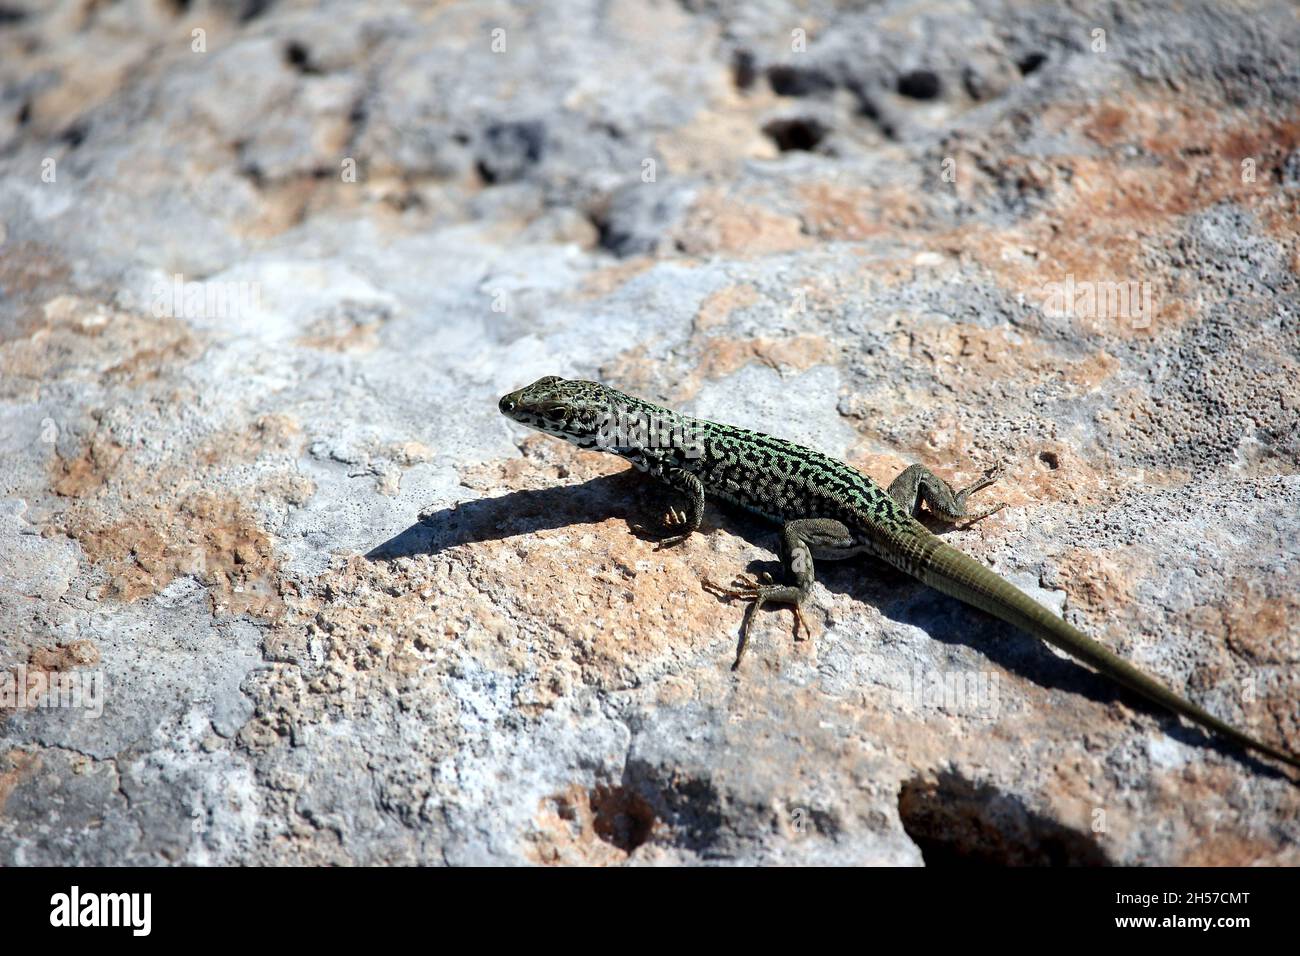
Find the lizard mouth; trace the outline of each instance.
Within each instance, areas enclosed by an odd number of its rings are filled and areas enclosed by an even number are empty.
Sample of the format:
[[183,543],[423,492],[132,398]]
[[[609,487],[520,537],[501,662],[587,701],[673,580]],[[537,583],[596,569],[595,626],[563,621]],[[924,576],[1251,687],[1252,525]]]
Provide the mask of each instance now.
[[542,410],[536,402],[527,401],[521,394],[523,390],[519,390],[505,395],[498,402],[499,411],[508,418],[521,424],[533,427],[541,427],[543,420]]
[[545,422],[553,425],[562,423],[567,417],[567,411],[561,406],[554,403],[525,402],[517,391],[504,396],[499,400],[498,407],[502,414],[516,421],[529,425]]

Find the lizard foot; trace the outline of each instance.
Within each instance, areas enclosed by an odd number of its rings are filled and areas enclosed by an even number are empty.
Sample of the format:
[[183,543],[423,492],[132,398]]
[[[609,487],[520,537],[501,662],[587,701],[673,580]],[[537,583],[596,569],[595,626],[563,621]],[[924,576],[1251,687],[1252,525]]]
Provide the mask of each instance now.
[[[999,461],[986,470],[983,477],[978,481],[959,493],[959,498],[963,501],[970,495],[983,489],[993,484],[1003,476],[1005,468],[1003,462]],[[956,526],[960,529],[964,529],[996,513],[1006,507],[1006,502],[1001,502],[976,512],[966,514]]]
[[660,530],[657,532],[642,525],[632,525],[632,530],[640,536],[657,539],[654,550],[659,551],[673,546],[689,538],[693,530],[690,525],[690,518],[685,512],[671,506],[662,516],[660,522]]
[[998,512],[1007,506],[1005,502],[1001,502],[975,513],[967,515],[956,527],[959,529],[964,529],[969,527],[975,523],[988,517]]
[[748,638],[754,615],[766,602],[790,603],[795,615],[795,639],[800,640],[799,632],[801,628],[808,637],[812,635],[803,616],[800,603],[804,595],[798,588],[774,584],[770,574],[763,572],[756,578],[738,576],[729,587],[720,586],[705,577],[702,583],[705,590],[720,597],[741,599],[750,602],[744,615],[736,658],[732,666],[733,671],[738,669],[748,645]]

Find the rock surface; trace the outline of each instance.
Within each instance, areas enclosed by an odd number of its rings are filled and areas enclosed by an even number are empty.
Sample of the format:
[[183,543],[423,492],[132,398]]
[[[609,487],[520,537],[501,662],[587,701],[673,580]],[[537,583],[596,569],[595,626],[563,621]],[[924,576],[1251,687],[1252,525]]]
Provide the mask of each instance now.
[[595,378],[690,411],[811,443],[884,481],[917,460],[962,483],[1002,458],[1004,512],[947,538],[1205,707],[1273,742],[1300,742],[1300,21],[1286,0],[1225,4],[954,2],[637,2],[453,3],[123,0],[115,4],[10,0],[0,25],[0,673],[104,681],[102,706],[0,712],[0,863],[948,863],[1300,863],[1300,789],[996,622],[869,562],[823,565],[808,614],[816,640],[793,642],[788,611],[764,613],[743,671],[729,671],[742,609],[702,592],[700,578],[774,567],[772,530],[718,511],[688,544],[661,552],[630,531],[670,500],[618,461],[521,434],[496,412],[496,396],[547,373]]

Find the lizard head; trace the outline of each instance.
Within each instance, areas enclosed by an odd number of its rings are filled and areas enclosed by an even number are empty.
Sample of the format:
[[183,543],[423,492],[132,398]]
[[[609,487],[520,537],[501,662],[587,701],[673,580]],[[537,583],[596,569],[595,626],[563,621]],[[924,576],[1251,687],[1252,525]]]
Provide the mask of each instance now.
[[595,382],[565,379],[555,376],[546,376],[527,386],[501,397],[498,409],[509,418],[524,425],[564,439],[582,447],[594,447],[602,429],[619,408],[621,393]]

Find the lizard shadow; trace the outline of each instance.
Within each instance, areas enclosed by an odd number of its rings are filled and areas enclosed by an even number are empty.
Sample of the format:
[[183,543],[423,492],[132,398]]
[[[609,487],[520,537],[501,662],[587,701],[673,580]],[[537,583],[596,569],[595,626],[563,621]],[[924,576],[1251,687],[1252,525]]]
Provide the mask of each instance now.
[[636,480],[637,472],[626,471],[591,479],[576,485],[555,485],[540,489],[519,490],[494,497],[469,500],[441,509],[422,513],[416,523],[372,548],[364,555],[370,561],[387,561],[419,554],[434,554],[459,545],[500,540],[565,526],[627,516],[633,507],[628,503],[640,500],[644,483]]
[[[1040,641],[987,614],[929,588],[875,558],[857,557],[844,562],[817,562],[817,580],[827,588],[876,606],[885,616],[898,623],[915,626],[942,643],[968,646],[1002,668],[1022,675],[1044,687],[1076,693],[1103,705],[1121,699],[1131,707],[1162,718],[1163,729],[1173,738],[1190,745],[1209,746],[1261,772],[1288,779],[1278,768],[1174,717],[1156,705],[1078,663],[1057,656]],[[504,539],[545,530],[615,518],[625,520],[638,537],[653,540],[653,535],[637,530],[638,520],[672,497],[631,469],[576,484],[517,491],[491,498],[474,499],[421,515],[416,523],[371,549],[364,557],[373,561],[387,561],[418,554],[435,554],[458,545]],[[708,533],[718,524],[752,542],[769,548],[775,545],[772,528],[750,514],[723,507],[727,521],[714,523],[707,512],[701,531]],[[750,562],[749,572],[768,571],[779,581],[784,571],[777,561]],[[781,611],[779,604],[764,610]]]
[[[630,532],[642,540],[655,542],[666,532],[654,529],[659,517],[670,504],[680,504],[680,499],[669,489],[648,481],[632,468],[574,484],[516,491],[490,498],[473,499],[422,513],[414,524],[370,549],[363,557],[373,561],[388,561],[420,554],[434,554],[459,545],[500,540],[573,525],[594,523],[613,518],[625,521]],[[718,528],[707,511],[700,529],[705,534]]]
[[[816,578],[824,587],[877,607],[884,616],[897,623],[914,626],[942,644],[967,646],[1004,669],[1021,675],[1045,688],[1077,694],[1102,705],[1121,701],[1129,708],[1159,719],[1164,734],[1188,746],[1208,747],[1262,774],[1286,780],[1292,779],[1271,762],[1173,714],[1168,710],[1076,661],[1058,655],[1042,641],[982,611],[927,586],[878,559],[860,556],[840,562],[817,561]],[[755,561],[747,569],[751,574],[766,571],[780,582],[783,570],[779,562]],[[764,610],[780,610],[783,606],[775,605]]]

